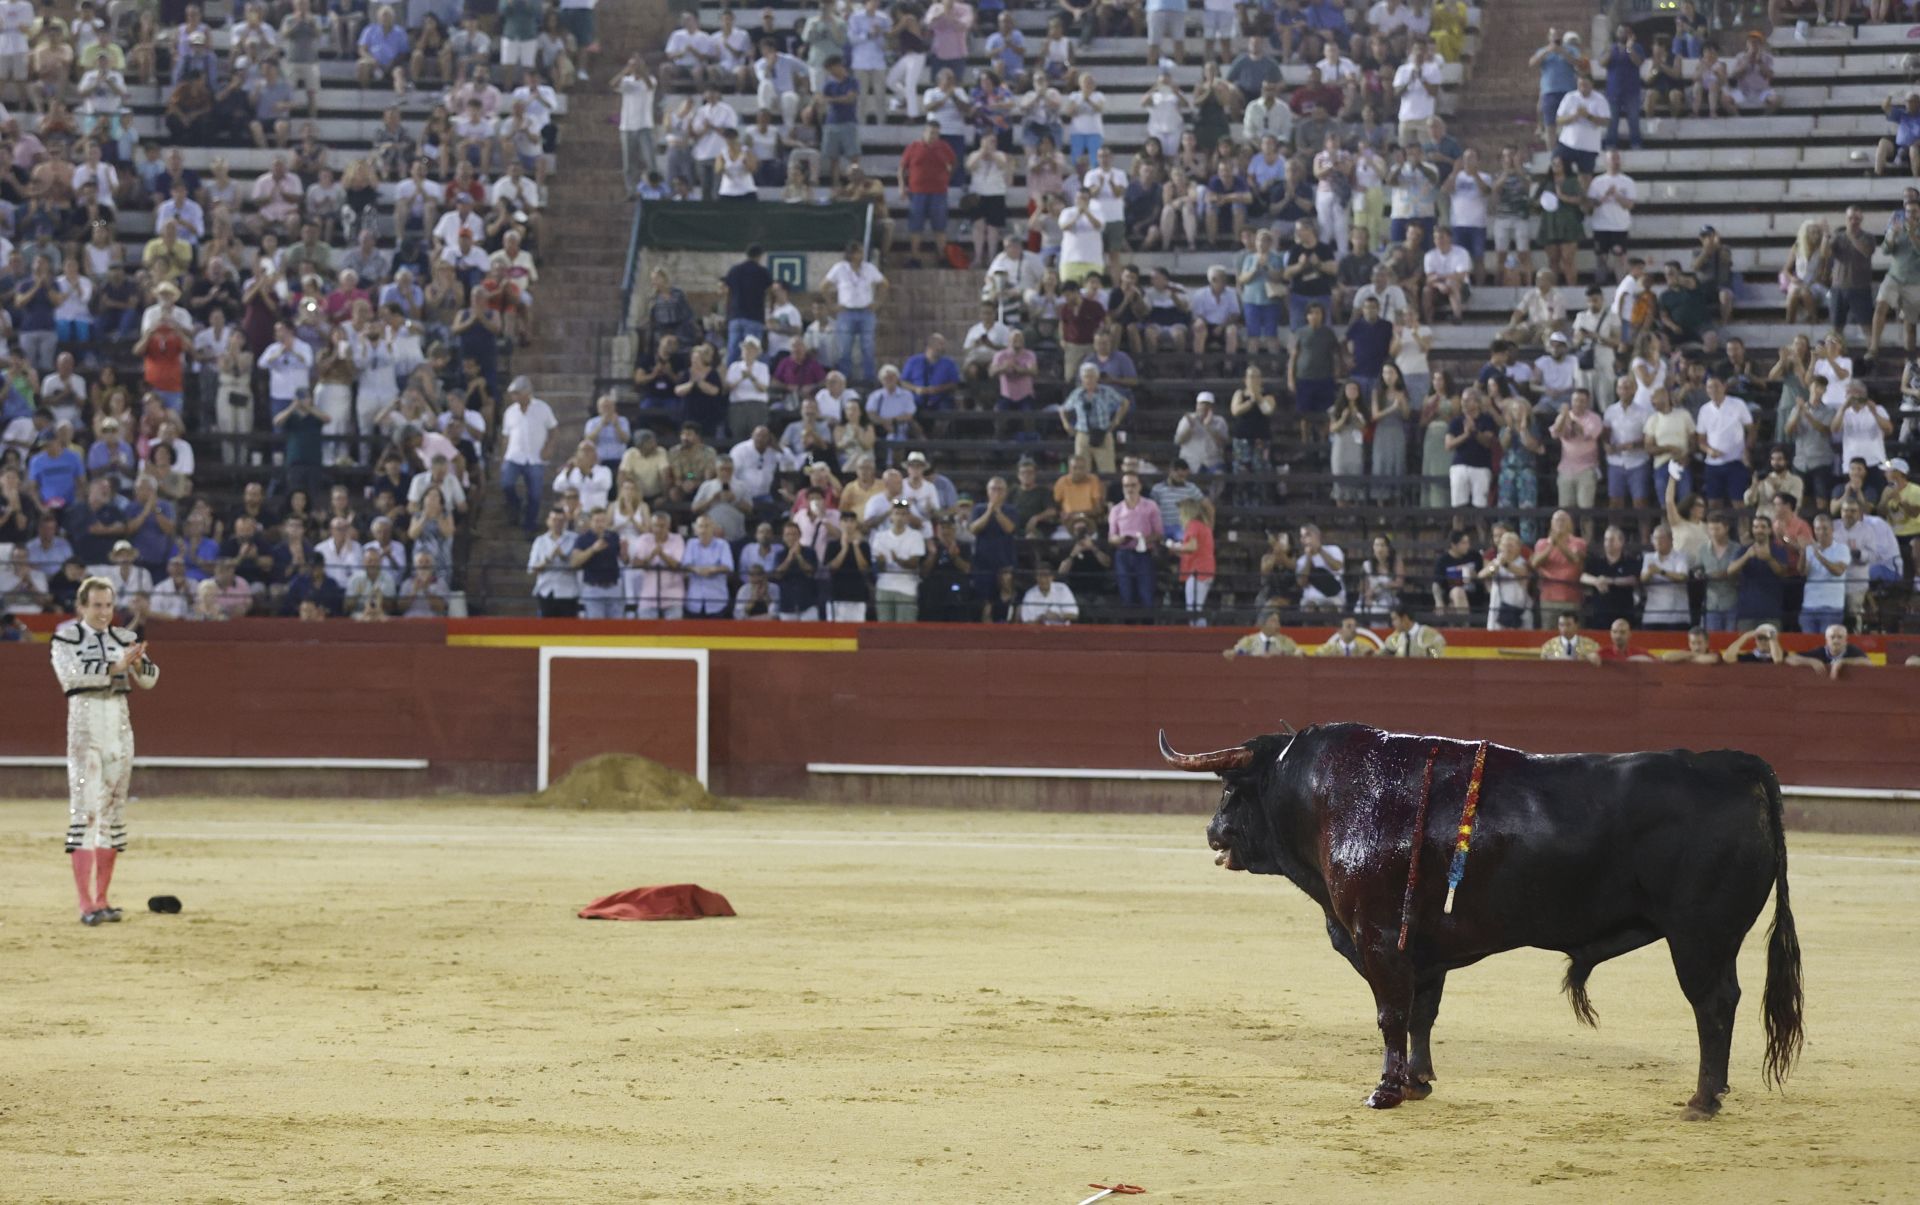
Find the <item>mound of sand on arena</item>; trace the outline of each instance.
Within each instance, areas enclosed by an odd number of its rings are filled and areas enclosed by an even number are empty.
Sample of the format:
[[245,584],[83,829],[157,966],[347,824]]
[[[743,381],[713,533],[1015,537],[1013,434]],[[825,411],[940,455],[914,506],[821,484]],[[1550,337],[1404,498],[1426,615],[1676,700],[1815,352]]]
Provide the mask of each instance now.
[[706,790],[696,778],[639,755],[603,754],[582,762],[529,800],[532,806],[563,809],[605,811],[708,811],[730,809],[730,804]]

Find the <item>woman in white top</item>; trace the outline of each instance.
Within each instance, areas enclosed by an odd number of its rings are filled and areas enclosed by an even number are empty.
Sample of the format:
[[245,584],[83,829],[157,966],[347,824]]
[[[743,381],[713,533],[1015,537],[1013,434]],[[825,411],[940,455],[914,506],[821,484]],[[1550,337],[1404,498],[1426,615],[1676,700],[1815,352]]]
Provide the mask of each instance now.
[[1532,574],[1531,564],[1517,534],[1508,530],[1502,533],[1494,558],[1476,575],[1488,585],[1487,630],[1493,631],[1528,627],[1528,580]]
[[1825,378],[1828,384],[1821,400],[1824,404],[1838,409],[1847,405],[1848,387],[1853,378],[1853,365],[1850,357],[1845,356],[1845,340],[1839,333],[1832,333],[1823,341],[1821,354],[1813,362],[1811,372]]
[[1828,292],[1827,273],[1830,261],[1827,224],[1817,219],[1809,219],[1801,223],[1779,280],[1785,299],[1784,321],[1791,325],[1798,320],[1811,323],[1817,320],[1821,309],[1825,306]]
[[641,495],[638,482],[631,478],[622,478],[619,485],[618,496],[610,505],[609,532],[623,542],[629,539],[636,539],[651,527],[651,510]]
[[1654,391],[1665,387],[1667,383],[1667,367],[1665,359],[1660,353],[1657,341],[1651,332],[1640,336],[1635,342],[1634,355],[1630,365],[1630,373],[1635,384],[1634,404],[1651,406]]
[[1171,71],[1161,70],[1153,87],[1142,98],[1141,106],[1148,113],[1147,134],[1149,138],[1158,141],[1165,154],[1170,157],[1176,154],[1181,134],[1185,127],[1184,115],[1192,109],[1191,101],[1174,85]]
[[724,132],[725,145],[714,161],[714,172],[718,181],[717,194],[720,199],[736,201],[758,201],[758,192],[754,174],[758,166],[758,161],[736,131],[730,129]]
[[978,212],[972,226],[973,263],[985,265],[1001,244],[1007,224],[1007,193],[1012,161],[991,136],[984,139],[967,159],[966,166],[970,174],[966,191],[979,199]]
[[1838,425],[1841,442],[1841,466],[1846,466],[1856,459],[1864,460],[1869,469],[1876,469],[1887,460],[1886,438],[1894,429],[1886,408],[1868,398],[1864,384],[1856,384],[1849,394],[1846,406],[1841,410]]
[[1092,169],[1097,151],[1104,142],[1104,111],[1108,99],[1096,89],[1092,73],[1082,73],[1078,91],[1070,94],[1062,101],[1062,112],[1068,119],[1069,141],[1068,158],[1076,170]]

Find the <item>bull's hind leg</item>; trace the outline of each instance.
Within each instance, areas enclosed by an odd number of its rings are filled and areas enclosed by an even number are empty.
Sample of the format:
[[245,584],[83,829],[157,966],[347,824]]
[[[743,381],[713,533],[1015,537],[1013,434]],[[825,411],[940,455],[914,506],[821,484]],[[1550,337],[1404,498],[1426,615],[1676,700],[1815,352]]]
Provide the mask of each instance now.
[[1683,1116],[1691,1121],[1710,1118],[1721,1109],[1721,1097],[1728,1089],[1728,1070],[1732,1032],[1740,994],[1736,968],[1737,944],[1733,950],[1714,949],[1669,937],[1670,951],[1680,984],[1695,1013],[1700,1049],[1699,1073],[1696,1091],[1685,1107]]
[[1408,1051],[1409,1026],[1415,998],[1414,973],[1409,959],[1392,948],[1391,939],[1385,939],[1382,945],[1361,947],[1363,973],[1374,995],[1378,1021],[1385,1047],[1380,1082],[1364,1102],[1368,1107],[1382,1109],[1396,1107],[1411,1094],[1409,1088],[1413,1081],[1409,1072]]
[[1438,1013],[1445,981],[1445,972],[1438,972],[1419,978],[1416,982],[1410,1026],[1410,1045],[1408,1099],[1423,1099],[1432,1093],[1431,1083],[1436,1078],[1430,1046],[1431,1032]]

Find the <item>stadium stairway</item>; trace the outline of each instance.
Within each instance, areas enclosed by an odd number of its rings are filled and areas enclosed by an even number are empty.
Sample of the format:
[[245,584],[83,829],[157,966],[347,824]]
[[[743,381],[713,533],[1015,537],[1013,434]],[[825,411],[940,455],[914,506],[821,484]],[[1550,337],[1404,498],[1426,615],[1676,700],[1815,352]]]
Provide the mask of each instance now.
[[[607,343],[618,328],[619,296],[632,213],[623,184],[617,126],[618,102],[608,83],[632,53],[662,45],[671,27],[665,0],[627,0],[595,10],[601,48],[591,80],[575,86],[559,133],[567,168],[553,177],[549,191],[531,345],[516,357],[516,369],[531,378],[535,394],[551,405],[560,421],[549,470],[556,471],[578,441],[592,409],[595,368],[607,358]],[[529,545],[490,481],[476,527],[468,590],[486,597],[493,614],[532,614],[531,582],[524,570]]]
[[1472,65],[1472,88],[1462,90],[1450,119],[1451,132],[1467,145],[1481,147],[1483,162],[1499,163],[1496,148],[1506,145],[1532,145],[1532,133],[1527,114],[1538,109],[1538,72],[1527,64],[1533,52],[1545,43],[1547,29],[1576,30],[1585,40],[1594,21],[1592,0],[1527,0],[1486,6],[1479,32],[1480,44]]

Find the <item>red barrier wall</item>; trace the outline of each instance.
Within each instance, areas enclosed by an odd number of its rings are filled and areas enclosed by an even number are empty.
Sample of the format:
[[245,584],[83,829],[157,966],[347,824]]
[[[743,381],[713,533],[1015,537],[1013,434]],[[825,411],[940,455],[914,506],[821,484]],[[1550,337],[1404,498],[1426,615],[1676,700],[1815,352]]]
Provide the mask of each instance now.
[[[1222,661],[1223,633],[865,627],[858,652],[712,652],[711,762],[716,787],[737,793],[806,793],[806,762],[1154,767],[1154,732],[1163,725],[1182,748],[1222,746],[1287,723],[1357,720],[1392,728],[1495,740],[1543,751],[1742,747],[1770,760],[1789,784],[1910,789],[1920,785],[1920,670],[1861,668],[1835,684],[1803,668],[1612,665],[1603,668],[1502,659],[1413,662],[1326,659]],[[140,750],[147,754],[288,757],[342,756],[427,758],[433,767],[422,787],[486,791],[529,790],[536,756],[536,651],[448,646],[445,624],[332,625],[288,642],[288,624],[246,623],[155,628],[161,688],[134,703]],[[651,725],[644,748],[686,748],[691,723],[669,669],[567,668],[557,685],[586,694],[568,705],[554,748],[568,758],[622,745],[630,725]],[[41,645],[0,645],[0,755],[58,754],[63,746],[64,711]]]

